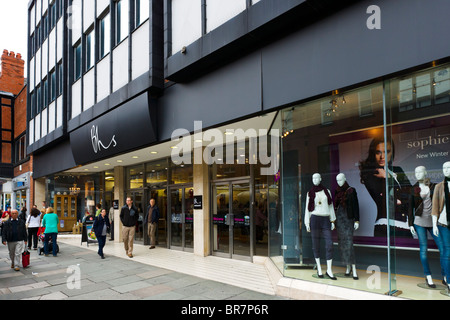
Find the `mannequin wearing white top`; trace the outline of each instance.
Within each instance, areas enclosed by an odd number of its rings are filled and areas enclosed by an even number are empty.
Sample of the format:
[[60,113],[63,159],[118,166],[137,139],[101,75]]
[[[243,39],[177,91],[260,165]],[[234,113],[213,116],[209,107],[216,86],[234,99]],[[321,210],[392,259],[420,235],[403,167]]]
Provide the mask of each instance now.
[[433,234],[432,207],[432,199],[435,187],[435,184],[430,182],[430,181],[427,177],[427,172],[425,166],[418,166],[415,170],[415,176],[417,180],[411,191],[409,220],[410,230],[413,236],[417,235],[420,247],[420,257],[424,270],[427,285],[431,288],[436,288],[433,282],[427,256],[428,246],[428,240],[427,233],[429,232],[432,236],[441,254],[441,267],[443,276],[445,277],[445,267],[442,254],[443,252],[443,243],[441,238],[436,236]]
[[320,237],[322,233],[326,245],[327,267],[326,275],[332,280],[336,280],[332,271],[332,240],[331,231],[335,229],[335,223],[336,217],[330,191],[321,185],[321,175],[317,173],[314,174],[312,179],[314,186],[308,194],[306,200],[305,225],[307,232],[311,232],[313,243],[313,250],[317,268],[317,273],[320,278],[324,278],[321,267],[319,251],[320,247]]
[[446,200],[450,195],[448,190],[450,190],[450,161],[443,163],[443,173],[445,177],[444,181],[436,185],[433,200],[432,216],[433,226],[433,233],[436,237],[441,235],[442,239],[447,250],[444,250],[446,263],[445,270],[446,276],[444,280],[448,286],[448,290],[450,290],[450,285],[447,281],[450,275],[450,253],[448,249],[450,246],[450,231],[448,228],[448,216],[447,212],[449,211],[446,205]]

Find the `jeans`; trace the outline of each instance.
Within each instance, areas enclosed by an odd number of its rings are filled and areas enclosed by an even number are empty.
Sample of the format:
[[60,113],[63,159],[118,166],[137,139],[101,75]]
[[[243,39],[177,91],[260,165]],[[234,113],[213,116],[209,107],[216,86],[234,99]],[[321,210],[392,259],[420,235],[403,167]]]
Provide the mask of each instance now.
[[427,231],[429,232],[437,246],[439,250],[440,254],[440,258],[441,272],[444,277],[445,275],[445,262],[443,249],[444,245],[443,244],[442,237],[440,234],[437,238],[433,233],[432,227],[422,227],[415,224],[414,223],[414,227],[417,233],[419,241],[420,251],[420,256],[421,262],[423,266],[425,276],[430,276],[431,274],[427,255],[428,245]]
[[99,236],[97,237],[98,243],[98,248],[99,246],[98,253],[101,256],[103,256],[103,249],[106,243],[106,236]]
[[45,234],[44,243],[44,254],[47,255],[48,255],[49,247],[49,243],[50,237],[52,240],[52,246],[53,256],[57,256],[57,233],[47,233],[49,234]]
[[314,257],[319,260],[320,256],[320,247],[321,235],[325,241],[326,260],[333,260],[333,247],[331,226],[330,217],[324,216],[311,215],[311,226],[312,246]]
[[444,257],[444,269],[447,281],[450,281],[450,230],[446,227],[438,225],[439,232],[439,236],[442,238],[443,246],[443,250],[442,254]]

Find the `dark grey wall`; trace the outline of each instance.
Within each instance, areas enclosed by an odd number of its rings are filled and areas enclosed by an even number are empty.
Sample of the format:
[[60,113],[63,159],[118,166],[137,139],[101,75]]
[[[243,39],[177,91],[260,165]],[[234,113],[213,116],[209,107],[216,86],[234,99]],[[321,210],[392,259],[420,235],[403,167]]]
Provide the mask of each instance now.
[[171,138],[172,133],[175,129],[183,128],[193,132],[194,121],[203,121],[203,127],[205,128],[251,114],[262,110],[261,74],[260,53],[255,53],[242,59],[197,80],[189,83],[175,85],[165,90],[164,96],[158,99],[158,129],[160,140],[166,140]]

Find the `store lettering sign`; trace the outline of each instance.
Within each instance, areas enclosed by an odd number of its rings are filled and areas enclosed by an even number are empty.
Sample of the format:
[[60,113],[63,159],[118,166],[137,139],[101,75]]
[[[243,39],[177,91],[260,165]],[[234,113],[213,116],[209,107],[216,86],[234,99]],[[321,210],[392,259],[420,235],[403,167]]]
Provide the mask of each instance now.
[[419,140],[411,141],[407,143],[407,148],[410,149],[416,149],[420,148],[422,150],[429,146],[432,146],[446,144],[450,143],[450,138],[449,136],[445,136],[443,137],[439,135],[435,137],[429,136],[423,139]]
[[102,151],[103,148],[103,150],[107,150],[111,147],[115,148],[117,145],[117,143],[115,139],[116,138],[115,134],[111,139],[111,140],[108,145],[105,146],[102,142],[99,137],[99,133],[98,126],[93,125],[91,129],[91,138],[93,149],[96,154]]
[[70,143],[73,156],[77,165],[84,165],[91,162],[104,159],[148,145],[152,143],[156,142],[156,127],[155,122],[151,115],[149,103],[148,94],[144,93],[139,96],[108,112],[75,130],[70,133]]

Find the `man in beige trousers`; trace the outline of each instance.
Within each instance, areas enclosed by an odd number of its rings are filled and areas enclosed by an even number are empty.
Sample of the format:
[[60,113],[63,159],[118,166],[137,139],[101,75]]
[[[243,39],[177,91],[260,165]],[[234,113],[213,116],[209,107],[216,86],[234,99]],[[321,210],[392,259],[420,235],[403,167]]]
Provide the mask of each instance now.
[[122,234],[124,245],[125,250],[128,257],[133,258],[133,248],[136,226],[139,216],[138,209],[134,206],[131,198],[127,197],[126,201],[126,205],[121,208],[120,219],[123,225]]

